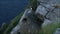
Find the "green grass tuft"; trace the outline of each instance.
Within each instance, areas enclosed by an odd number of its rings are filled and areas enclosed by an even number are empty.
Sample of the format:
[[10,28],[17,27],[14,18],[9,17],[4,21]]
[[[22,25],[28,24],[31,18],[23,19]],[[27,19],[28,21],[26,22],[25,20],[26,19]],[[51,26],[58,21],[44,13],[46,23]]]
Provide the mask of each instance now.
[[49,24],[47,25],[43,28],[42,29],[40,33],[41,34],[53,34],[57,28],[60,28],[60,23],[55,23],[57,24]]
[[13,28],[17,25],[21,17],[24,12],[22,12],[12,20],[11,21],[10,23],[12,24],[9,24],[9,25],[6,30],[5,30],[3,34],[9,34]]

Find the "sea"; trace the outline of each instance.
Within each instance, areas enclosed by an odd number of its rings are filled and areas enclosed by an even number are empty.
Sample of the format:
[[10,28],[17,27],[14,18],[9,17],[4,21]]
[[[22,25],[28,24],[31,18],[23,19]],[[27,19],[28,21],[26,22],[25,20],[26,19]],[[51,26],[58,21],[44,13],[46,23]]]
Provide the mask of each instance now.
[[6,22],[5,23],[9,24],[9,22],[21,12],[25,9],[23,8],[26,7],[29,1],[30,0],[0,0],[0,25],[1,27],[2,23]]

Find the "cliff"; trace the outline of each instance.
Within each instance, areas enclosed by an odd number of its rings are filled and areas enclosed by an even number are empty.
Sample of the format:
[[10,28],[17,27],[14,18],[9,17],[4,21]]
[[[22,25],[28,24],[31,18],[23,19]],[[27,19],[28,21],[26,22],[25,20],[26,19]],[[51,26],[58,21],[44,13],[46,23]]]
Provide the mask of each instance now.
[[[17,26],[13,28],[10,34],[53,34],[57,28],[60,28],[59,24],[60,25],[59,21],[60,22],[60,8],[59,8],[59,4],[60,4],[59,2],[60,0],[49,0],[49,1],[48,0],[38,0],[38,1],[35,7],[35,4],[33,3],[31,5],[33,5],[33,6],[31,6],[29,8],[25,10],[24,14],[22,16],[17,25],[16,25]],[[38,7],[36,8],[36,7]],[[39,3],[39,4],[38,3]],[[37,5],[38,4],[38,5]],[[33,9],[34,9],[34,10]],[[43,20],[42,20],[43,19]],[[48,31],[49,30],[49,31]]]

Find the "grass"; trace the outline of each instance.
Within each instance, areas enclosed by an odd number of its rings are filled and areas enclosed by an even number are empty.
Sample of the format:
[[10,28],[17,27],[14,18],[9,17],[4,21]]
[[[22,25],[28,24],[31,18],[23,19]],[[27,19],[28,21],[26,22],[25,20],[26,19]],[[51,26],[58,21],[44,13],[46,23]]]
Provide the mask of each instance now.
[[53,34],[57,28],[60,28],[60,23],[55,23],[57,24],[49,24],[47,25],[43,28],[42,29],[40,33],[41,34]]
[[13,28],[17,25],[21,17],[24,12],[22,12],[12,20],[11,21],[10,23],[12,24],[9,24],[9,25],[6,30],[5,30],[3,34],[9,34]]
[[[25,11],[22,12],[18,15],[12,20],[11,21],[7,28],[4,32],[3,34],[9,34],[13,28],[17,25],[21,17],[24,12]],[[31,3],[33,5],[34,4],[35,6],[36,2],[35,0],[30,0],[30,1],[26,7],[25,6],[24,10],[28,8],[29,6],[30,8]]]
[[[53,34],[57,28],[60,28],[60,23],[55,23],[57,24],[49,24],[47,25],[43,28],[41,30],[39,34]],[[22,12],[12,20],[11,21],[10,23],[12,24],[9,24],[9,25],[6,30],[5,30],[3,34],[9,34],[13,28],[17,25],[21,17],[24,12]],[[38,0],[30,0],[30,1],[26,8],[28,8],[32,5],[36,7],[37,3],[36,1]]]

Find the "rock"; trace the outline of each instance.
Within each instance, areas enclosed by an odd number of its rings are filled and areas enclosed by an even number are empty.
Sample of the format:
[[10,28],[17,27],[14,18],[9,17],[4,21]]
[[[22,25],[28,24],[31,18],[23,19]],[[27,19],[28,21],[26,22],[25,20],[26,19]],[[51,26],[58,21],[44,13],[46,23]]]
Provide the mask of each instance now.
[[60,0],[37,0],[39,1],[51,4],[60,4]]
[[[33,18],[31,18],[31,16],[30,17],[28,17],[30,13],[31,14],[32,15],[33,13],[32,13],[32,9],[26,9],[22,17],[21,18],[19,22],[19,26],[20,28],[19,28],[18,29],[16,28],[16,31],[13,31],[13,33],[17,33],[17,32],[21,34],[38,34],[40,32],[40,29],[41,29],[41,24],[42,24],[42,26],[45,26],[46,24],[53,23],[53,22],[55,23],[56,22],[60,21],[60,8],[55,8],[55,7],[53,7],[54,6],[54,4],[60,4],[60,0],[38,0],[38,1],[46,2],[46,3],[41,3],[39,6],[38,5],[35,14],[40,14],[40,18],[42,14],[44,16],[44,19],[42,23],[41,22],[39,22],[40,23],[40,26],[37,24],[38,22],[35,20],[37,18],[33,19],[34,18],[34,16],[32,16]],[[15,30],[15,28],[13,28]],[[18,26],[15,26],[18,27]],[[16,31],[18,31],[16,32]],[[31,14],[32,13],[32,14]]]
[[20,26],[18,24],[17,26],[13,28],[10,34],[17,34],[18,31],[19,33]]
[[[41,25],[36,24],[38,23],[36,20],[35,20],[36,18],[34,18],[34,16],[32,14],[34,13],[31,12],[31,9],[27,9],[27,10],[26,9],[23,15],[21,18],[19,22],[19,24],[18,24],[19,26],[17,26],[15,28],[14,27],[12,31],[11,34],[17,34],[18,32],[20,32],[20,34],[38,34],[40,32],[40,29],[41,29]],[[31,14],[32,16],[28,15]],[[32,14],[31,13],[32,13]],[[40,23],[40,22],[39,23]],[[41,24],[42,24],[42,23]]]
[[42,28],[44,28],[47,24],[51,24],[53,22],[49,21],[51,20],[45,19],[43,25],[42,23]]
[[55,32],[53,33],[56,34],[60,34],[60,28],[57,28]]
[[[60,1],[59,3],[60,0],[41,0],[37,0],[40,1],[40,5],[37,7],[36,14],[38,13],[44,16],[46,16],[45,20],[44,21],[45,26],[46,24],[47,23],[55,23],[60,21],[60,8],[58,8],[52,7],[56,4],[60,4]],[[44,2],[45,2],[45,3],[44,4]],[[49,11],[49,12],[48,13],[48,11]],[[49,19],[46,19],[47,18]]]
[[[40,29],[40,26],[33,21],[34,20],[28,17],[29,11],[32,11],[30,10],[28,11],[25,11],[19,23],[20,25],[20,33],[23,34],[35,34],[39,33]],[[27,19],[26,20],[26,21],[23,20]],[[27,12],[27,13],[26,14],[26,12]],[[31,13],[32,12],[30,12],[30,13]]]

